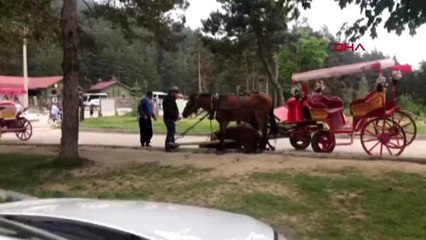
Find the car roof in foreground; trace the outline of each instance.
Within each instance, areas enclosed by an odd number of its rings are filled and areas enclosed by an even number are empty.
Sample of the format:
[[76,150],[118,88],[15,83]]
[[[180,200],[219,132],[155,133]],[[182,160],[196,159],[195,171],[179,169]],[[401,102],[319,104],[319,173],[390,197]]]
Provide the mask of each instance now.
[[138,201],[104,200],[86,199],[44,199],[42,200],[30,200],[12,203],[0,204],[0,215],[22,215],[52,217],[85,222],[104,226],[132,233],[144,237],[156,239],[174,239],[215,240],[227,239],[240,240],[274,240],[274,234],[273,229],[269,226],[248,216],[211,209],[174,204],[152,202]]

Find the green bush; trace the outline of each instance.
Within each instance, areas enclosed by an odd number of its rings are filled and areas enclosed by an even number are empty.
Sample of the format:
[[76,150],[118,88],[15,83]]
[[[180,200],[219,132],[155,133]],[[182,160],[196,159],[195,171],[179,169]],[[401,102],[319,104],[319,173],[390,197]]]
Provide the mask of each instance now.
[[425,112],[426,112],[426,108],[425,106],[414,101],[411,95],[407,94],[405,94],[400,96],[399,95],[398,102],[399,106],[404,110],[408,111],[418,116],[424,116]]

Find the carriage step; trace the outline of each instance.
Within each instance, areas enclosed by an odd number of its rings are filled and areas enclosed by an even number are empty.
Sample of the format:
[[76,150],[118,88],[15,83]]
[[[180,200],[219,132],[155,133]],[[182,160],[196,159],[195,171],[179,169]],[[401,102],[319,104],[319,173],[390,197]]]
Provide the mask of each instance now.
[[[218,144],[217,145],[221,144],[219,140],[211,140],[213,141],[196,142],[190,142],[176,143],[172,143],[169,145],[173,147],[188,146],[197,145],[201,146],[214,145]],[[224,144],[234,143],[237,141],[226,139],[224,140]]]
[[4,128],[6,129],[1,129],[2,134],[3,133],[14,132],[19,132],[24,131],[27,129],[25,128]]

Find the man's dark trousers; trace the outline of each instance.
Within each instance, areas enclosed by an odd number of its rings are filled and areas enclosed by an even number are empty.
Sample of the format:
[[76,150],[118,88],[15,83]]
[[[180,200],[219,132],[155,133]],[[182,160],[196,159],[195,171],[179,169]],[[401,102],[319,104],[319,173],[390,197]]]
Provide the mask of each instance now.
[[152,122],[150,118],[146,118],[140,117],[139,120],[140,134],[140,138],[141,146],[148,146],[150,143],[151,139],[153,135],[152,124]]
[[170,143],[175,143],[175,121],[172,119],[164,119],[164,123],[165,123],[167,129],[167,133],[165,143],[165,150],[168,151],[172,150],[173,148],[174,147],[170,146]]

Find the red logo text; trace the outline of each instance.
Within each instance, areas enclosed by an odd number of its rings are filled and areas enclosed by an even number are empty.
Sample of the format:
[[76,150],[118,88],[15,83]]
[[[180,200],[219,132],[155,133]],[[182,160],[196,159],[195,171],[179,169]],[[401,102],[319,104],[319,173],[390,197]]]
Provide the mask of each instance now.
[[348,50],[349,48],[352,52],[359,51],[357,50],[362,49],[364,52],[365,50],[365,49],[362,44],[358,44],[357,43],[356,48],[354,44],[351,44],[349,45],[345,43],[334,43],[334,51],[337,52],[343,52]]

